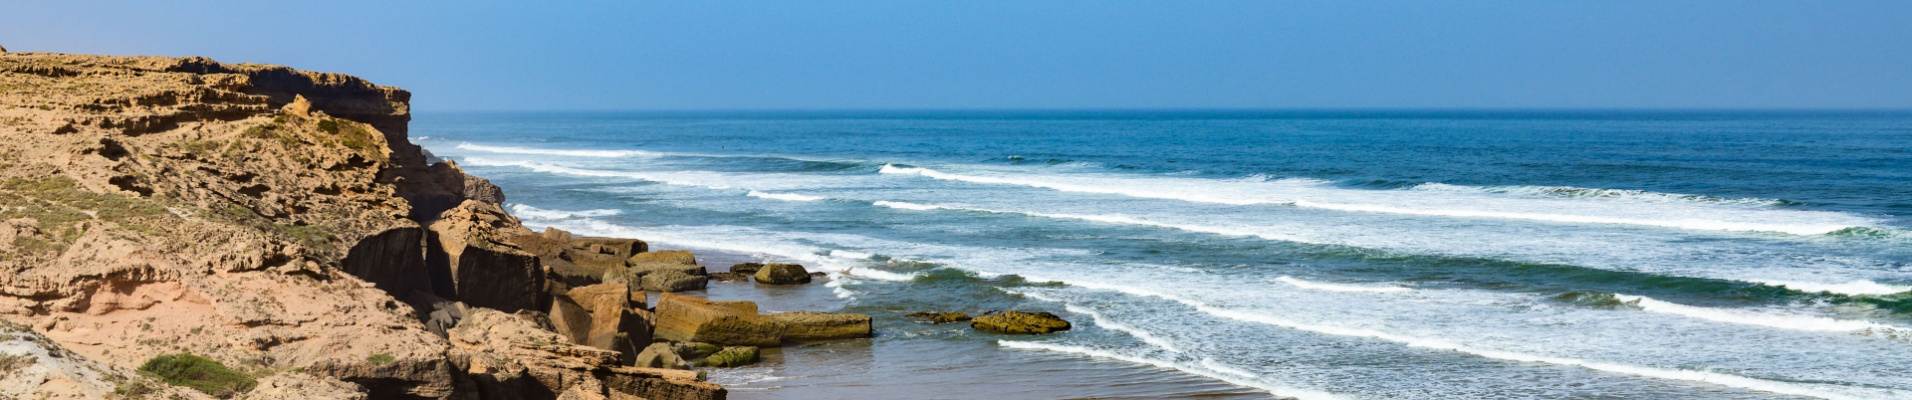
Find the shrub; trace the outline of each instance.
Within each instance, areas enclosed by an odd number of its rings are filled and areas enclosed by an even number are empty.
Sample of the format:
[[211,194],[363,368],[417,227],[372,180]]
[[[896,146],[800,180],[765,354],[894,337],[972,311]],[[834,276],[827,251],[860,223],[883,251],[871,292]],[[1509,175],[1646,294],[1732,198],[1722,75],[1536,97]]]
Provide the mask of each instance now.
[[230,369],[219,362],[190,354],[157,355],[138,368],[139,372],[150,374],[171,385],[187,387],[221,398],[231,398],[252,388],[256,383],[254,379],[242,373]]
[[391,363],[395,361],[395,358],[389,354],[385,353],[379,353],[368,356],[368,361],[374,365],[383,365]]

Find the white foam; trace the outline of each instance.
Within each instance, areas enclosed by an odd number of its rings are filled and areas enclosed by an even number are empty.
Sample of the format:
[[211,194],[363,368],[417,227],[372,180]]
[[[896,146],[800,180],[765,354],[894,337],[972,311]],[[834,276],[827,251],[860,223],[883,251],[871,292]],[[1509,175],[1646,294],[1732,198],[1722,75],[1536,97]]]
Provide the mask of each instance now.
[[873,258],[875,254],[850,251],[834,249],[830,251],[830,256],[852,259],[867,260]]
[[1859,280],[1836,284],[1771,280],[1751,280],[1751,281],[1774,286],[1778,286],[1805,292],[1827,292],[1850,295],[1887,295],[1912,291],[1912,286],[1882,284],[1866,280]]
[[1634,303],[1643,311],[1669,314],[1719,322],[1793,330],[1837,332],[1862,331],[1887,332],[1903,329],[1898,327],[1860,320],[1845,320],[1805,315],[1790,315],[1749,312],[1690,306],[1663,301],[1642,296],[1616,294],[1615,298],[1623,302]]
[[1276,280],[1293,286],[1305,289],[1338,292],[1369,293],[1390,293],[1411,291],[1411,289],[1393,286],[1370,286],[1331,284],[1306,281],[1288,276],[1279,276]]
[[1456,209],[1425,209],[1378,205],[1356,204],[1343,204],[1298,200],[1291,203],[1298,207],[1345,211],[1444,217],[1509,219],[1588,224],[1616,224],[1649,226],[1695,230],[1777,232],[1798,235],[1815,235],[1828,233],[1855,226],[1846,224],[1779,223],[1739,222],[1684,218],[1651,219],[1527,212],[1514,212]]
[[1561,198],[1625,201],[1652,203],[1686,202],[1750,206],[1773,206],[1785,204],[1784,200],[1757,198],[1726,198],[1711,196],[1653,192],[1641,190],[1588,188],[1565,186],[1537,186],[1527,185],[1505,186],[1479,186],[1457,185],[1430,182],[1412,186],[1411,190],[1489,193]]
[[644,156],[659,156],[661,153],[633,150],[591,150],[551,149],[509,146],[492,146],[471,144],[467,142],[455,146],[460,149],[503,154],[548,155],[579,157],[612,158]]
[[1138,328],[1117,322],[1094,310],[1064,302],[1064,309],[1070,312],[1090,316],[1097,326],[1104,328],[1122,332],[1156,347],[1172,352],[1179,353],[1183,351],[1171,342]]
[[999,290],[1029,297],[1037,300],[1063,304],[1064,309],[1072,313],[1090,316],[1097,326],[1104,328],[1121,332],[1154,346],[1168,351],[1178,353],[1183,352],[1179,347],[1168,341],[1138,328],[1114,321],[1093,309],[1076,305],[1067,301],[1030,290],[1018,290],[998,287]]
[[621,210],[611,209],[597,209],[578,211],[546,210],[522,204],[513,204],[511,208],[512,214],[521,218],[526,218],[542,220],[555,220],[586,217],[601,217],[621,214]]
[[1206,179],[1169,176],[1126,176],[1102,174],[1074,174],[1063,176],[1030,176],[1011,174],[978,175],[949,173],[925,168],[884,165],[878,173],[921,176],[936,179],[975,183],[1024,186],[1070,192],[1119,195],[1133,197],[1234,205],[1281,205],[1346,212],[1397,214],[1447,218],[1505,219],[1578,224],[1618,224],[1694,230],[1774,232],[1802,235],[1817,235],[1853,227],[1866,227],[1880,223],[1876,219],[1835,212],[1723,207],[1713,203],[1591,202],[1560,198],[1509,197],[1457,190],[1371,190],[1338,188],[1325,181],[1301,178],[1270,180],[1260,177],[1229,179]]
[[[1165,228],[1191,232],[1310,244],[1347,245],[1374,248],[1388,248],[1395,247],[1382,244],[1354,242],[1311,236],[1296,235],[1246,228],[1163,222],[1121,215],[1109,215],[1046,213],[1006,210],[953,205],[912,203],[888,201],[877,201],[876,205],[899,209],[923,211],[944,210],[1024,215],[1033,217],[1063,219]],[[1744,277],[1710,271],[1715,273],[1690,273],[1684,275],[1786,286],[1799,290],[1812,292],[1823,291],[1851,295],[1873,295],[1897,293],[1912,290],[1912,286],[1884,285],[1862,280],[1841,284],[1831,284],[1800,282],[1783,282]],[[1400,288],[1381,288],[1323,284],[1290,278],[1282,281],[1308,289],[1382,292],[1410,289]],[[1407,250],[1417,253],[1454,254],[1469,255],[1473,253],[1409,247]],[[1662,274],[1679,275],[1670,271],[1657,271]]]
[[1252,372],[1223,364],[1207,357],[1203,357],[1199,363],[1204,367],[1222,373],[1228,374],[1250,379],[1259,378],[1259,375]]
[[875,201],[873,205],[899,209],[923,211],[940,209],[945,207],[893,201]]
[[825,200],[825,197],[796,194],[790,193],[770,193],[752,190],[747,193],[748,196],[762,198],[787,201],[806,202]]
[[1219,317],[1329,335],[1367,338],[1403,344],[1407,346],[1459,352],[1492,359],[1574,366],[1608,372],[1655,378],[1709,383],[1725,386],[1784,394],[1839,400],[1877,399],[1897,396],[1897,391],[1879,391],[1863,388],[1836,387],[1828,385],[1776,381],[1713,372],[1659,368],[1478,348],[1440,339],[1423,338],[1368,329],[1304,323],[1259,313],[1242,311],[1210,305],[1199,301],[1145,289],[1110,284],[1042,279],[1085,288],[1116,291],[1133,295],[1158,297],[1187,305],[1201,312]]
[[1271,394],[1309,400],[1343,399],[1344,397],[1321,391],[1285,386],[1228,373],[1220,373],[1210,369],[1157,359],[1122,354],[1111,351],[1043,342],[998,340],[998,345],[1006,348],[1036,350],[1076,354],[1094,357],[1099,357],[1181,371],[1222,381],[1241,386],[1264,390]]
[[721,180],[721,176],[705,173],[696,180],[673,178],[660,174],[626,171],[614,171],[577,168],[536,161],[501,161],[477,157],[466,157],[465,164],[476,166],[510,166],[523,168],[538,172],[578,176],[620,178],[640,180],[680,186],[699,187],[713,189],[730,189],[730,186],[706,183],[715,180]]

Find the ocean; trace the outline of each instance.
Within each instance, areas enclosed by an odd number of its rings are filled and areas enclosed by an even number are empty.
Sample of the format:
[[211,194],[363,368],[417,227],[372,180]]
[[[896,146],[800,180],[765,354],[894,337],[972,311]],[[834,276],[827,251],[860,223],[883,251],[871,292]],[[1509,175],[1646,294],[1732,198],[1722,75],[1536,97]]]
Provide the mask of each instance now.
[[[1912,399],[1912,114],[1783,112],[1108,111],[898,112],[419,113],[410,128],[415,142],[506,189],[509,209],[530,227],[644,239],[657,248],[685,248],[800,263],[833,276],[810,293],[764,298],[764,309],[826,308],[876,316],[878,337],[865,343],[782,349],[786,364],[712,373],[741,399],[856,395],[852,376],[875,376],[907,382],[873,398],[978,398],[960,385],[1004,388],[1000,398],[1274,396],[1308,399],[1640,399]],[[1073,331],[1041,336],[999,336],[910,321],[902,315],[923,310],[1010,310],[1053,311],[1077,324]],[[713,284],[712,295],[765,296],[733,288]],[[1045,379],[1075,385],[1043,390]]]

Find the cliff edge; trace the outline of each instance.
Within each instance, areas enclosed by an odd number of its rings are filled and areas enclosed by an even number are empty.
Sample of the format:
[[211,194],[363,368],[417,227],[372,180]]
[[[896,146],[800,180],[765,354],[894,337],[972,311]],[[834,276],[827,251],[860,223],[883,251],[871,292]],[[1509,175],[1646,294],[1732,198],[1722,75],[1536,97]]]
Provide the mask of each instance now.
[[[512,239],[533,234],[499,208],[503,191],[447,162],[437,162],[406,139],[410,93],[350,76],[255,64],[225,64],[198,57],[102,56],[0,52],[0,318],[31,329],[0,345],[0,395],[39,394],[49,398],[234,397],[256,398],[591,399],[722,399],[725,391],[682,372],[620,366],[617,353],[579,344],[550,333],[551,284],[535,250],[512,245]],[[207,358],[258,379],[255,390],[230,393],[152,389],[149,360],[181,352]],[[63,365],[87,365],[60,378],[20,378],[51,355],[71,354]]]

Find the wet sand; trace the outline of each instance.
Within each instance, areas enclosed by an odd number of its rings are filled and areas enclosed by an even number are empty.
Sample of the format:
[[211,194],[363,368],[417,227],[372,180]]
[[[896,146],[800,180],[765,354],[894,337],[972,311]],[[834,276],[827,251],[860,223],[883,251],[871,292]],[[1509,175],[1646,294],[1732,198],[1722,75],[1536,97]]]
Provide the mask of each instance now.
[[[997,339],[1016,340],[1039,338],[1027,336],[1008,337],[976,332],[963,323],[932,325],[905,318],[913,299],[886,299],[911,290],[859,294],[857,305],[837,296],[827,279],[804,285],[778,286],[736,282],[712,282],[706,291],[683,293],[720,300],[751,300],[767,312],[804,310],[870,313],[876,320],[876,338],[801,344],[763,350],[763,362],[745,367],[708,369],[709,380],[729,388],[731,399],[814,399],[837,398],[926,399],[1219,399],[1276,399],[1268,393],[1170,369],[1078,355],[1002,348],[995,343]],[[734,263],[766,261],[754,255],[691,249],[711,272],[724,272]],[[1089,318],[1069,318],[1081,330],[1093,325]],[[885,284],[902,286],[916,283]]]

